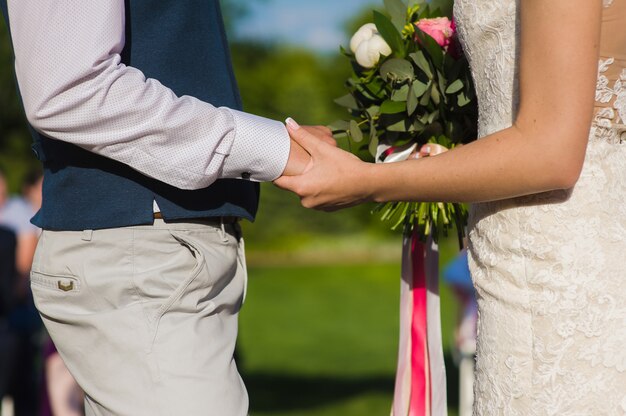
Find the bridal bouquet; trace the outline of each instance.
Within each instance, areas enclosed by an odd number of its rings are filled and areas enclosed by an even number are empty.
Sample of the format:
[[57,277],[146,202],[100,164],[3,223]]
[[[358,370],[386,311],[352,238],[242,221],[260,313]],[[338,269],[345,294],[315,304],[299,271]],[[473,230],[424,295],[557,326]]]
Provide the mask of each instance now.
[[[401,0],[385,0],[385,8],[390,17],[374,11],[374,22],[362,26],[351,39],[349,52],[342,48],[342,53],[352,61],[353,73],[346,83],[348,94],[335,101],[348,109],[352,119],[338,121],[329,126],[337,137],[348,137],[351,143],[357,143],[361,149],[367,148],[377,163],[405,160],[427,143],[435,143],[452,148],[475,138],[477,113],[475,95],[468,64],[457,41],[455,23],[442,10],[451,10],[451,0],[440,1],[440,7],[420,1],[410,0],[408,5]],[[462,237],[467,219],[467,209],[463,204],[443,203],[394,202],[380,205],[376,210],[382,213],[382,219],[393,221],[393,229],[403,225],[406,232],[417,230],[421,240],[431,235],[436,239],[440,233],[446,234],[453,226]]]

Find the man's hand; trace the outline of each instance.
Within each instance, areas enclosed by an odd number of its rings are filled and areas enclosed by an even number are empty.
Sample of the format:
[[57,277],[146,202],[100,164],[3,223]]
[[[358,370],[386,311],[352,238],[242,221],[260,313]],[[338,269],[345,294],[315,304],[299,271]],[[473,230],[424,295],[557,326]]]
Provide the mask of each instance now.
[[[285,169],[282,176],[295,176],[304,173],[308,167],[311,161],[310,154],[297,142],[292,139],[291,144],[290,155]],[[327,128],[323,126],[304,126],[300,127],[318,139],[331,145],[336,146],[336,142],[332,135],[331,131]],[[286,123],[296,123],[292,119],[288,119]]]
[[291,191],[299,195],[304,207],[330,211],[348,207],[367,201],[371,199],[370,191],[371,177],[368,173],[373,165],[362,162],[354,155],[336,147],[336,143],[322,139],[309,129],[301,128],[294,122],[287,122],[288,129],[292,139],[302,146],[312,157],[303,174],[294,176],[283,176],[273,182],[279,187]]

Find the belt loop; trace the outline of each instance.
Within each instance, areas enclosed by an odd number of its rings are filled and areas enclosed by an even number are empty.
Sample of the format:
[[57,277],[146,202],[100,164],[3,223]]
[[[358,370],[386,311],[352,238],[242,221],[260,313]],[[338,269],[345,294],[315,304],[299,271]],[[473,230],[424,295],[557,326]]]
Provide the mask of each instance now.
[[92,240],[93,232],[93,230],[83,230],[82,236],[81,239],[88,242]]
[[220,226],[221,232],[220,234],[223,241],[226,242],[228,241],[226,234],[226,230],[225,226],[224,219],[222,216],[220,219]]

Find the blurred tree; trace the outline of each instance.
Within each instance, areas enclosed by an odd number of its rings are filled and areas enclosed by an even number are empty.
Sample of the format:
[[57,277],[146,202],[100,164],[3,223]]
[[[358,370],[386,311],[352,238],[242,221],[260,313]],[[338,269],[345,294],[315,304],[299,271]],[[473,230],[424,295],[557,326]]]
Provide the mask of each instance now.
[[0,17],[0,140],[0,169],[5,172],[12,192],[17,192],[22,175],[32,166],[38,163],[30,149],[31,140],[16,89],[13,67],[13,58],[7,29],[4,20]]

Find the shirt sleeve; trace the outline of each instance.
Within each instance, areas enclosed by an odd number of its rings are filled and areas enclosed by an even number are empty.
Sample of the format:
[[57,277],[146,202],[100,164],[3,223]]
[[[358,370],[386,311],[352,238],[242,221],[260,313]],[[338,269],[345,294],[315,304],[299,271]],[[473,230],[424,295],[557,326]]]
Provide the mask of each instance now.
[[176,96],[173,91],[155,79],[146,78],[140,70],[121,63],[121,54],[124,44],[124,0],[95,1],[73,0],[8,0],[8,13],[16,60],[15,69],[27,117],[33,127],[46,136],[77,145],[87,150],[124,163],[144,174],[182,189],[198,189],[206,187],[219,178],[243,178],[258,181],[273,181],[283,172],[289,156],[290,138],[282,123],[223,107],[219,108],[190,96]]

